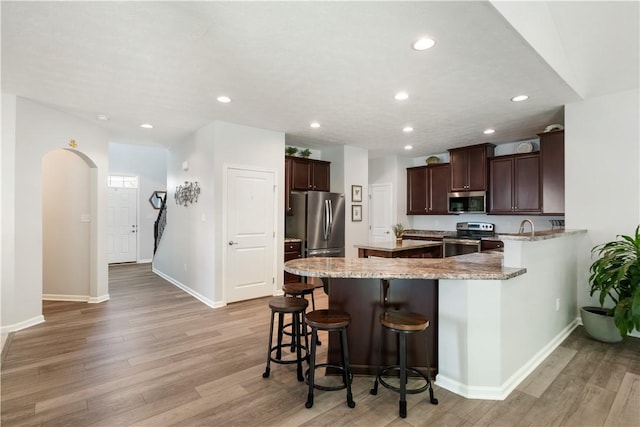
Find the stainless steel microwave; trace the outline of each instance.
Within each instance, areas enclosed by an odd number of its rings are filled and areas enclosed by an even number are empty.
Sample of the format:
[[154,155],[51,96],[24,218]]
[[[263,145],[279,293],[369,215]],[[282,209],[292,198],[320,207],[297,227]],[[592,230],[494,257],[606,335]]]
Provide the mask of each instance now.
[[486,213],[486,191],[474,191],[472,192],[456,192],[448,193],[448,213]]

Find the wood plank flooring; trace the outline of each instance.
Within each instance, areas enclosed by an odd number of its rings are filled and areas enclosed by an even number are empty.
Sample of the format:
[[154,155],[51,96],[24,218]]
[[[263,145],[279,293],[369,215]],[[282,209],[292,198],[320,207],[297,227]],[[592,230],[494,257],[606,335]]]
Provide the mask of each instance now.
[[[435,386],[439,406],[429,405],[427,393],[408,396],[408,418],[400,419],[397,414],[397,395],[381,387],[378,396],[370,396],[371,377],[355,377],[353,385],[356,408],[347,408],[343,391],[331,392],[316,391],[313,409],[305,409],[307,387],[296,380],[295,365],[272,365],[271,377],[263,380],[270,313],[266,298],[232,304],[221,309],[211,309],[152,273],[148,264],[110,267],[110,300],[102,304],[44,301],[45,323],[11,334],[3,351],[1,385],[1,422],[2,426],[301,426],[347,425],[380,426],[640,426],[640,339],[628,338],[621,344],[604,344],[588,339],[581,328],[576,329],[551,356],[504,401],[468,400]],[[320,289],[315,292],[318,306],[326,306],[326,297]],[[318,347],[320,361],[326,357],[326,345]]]

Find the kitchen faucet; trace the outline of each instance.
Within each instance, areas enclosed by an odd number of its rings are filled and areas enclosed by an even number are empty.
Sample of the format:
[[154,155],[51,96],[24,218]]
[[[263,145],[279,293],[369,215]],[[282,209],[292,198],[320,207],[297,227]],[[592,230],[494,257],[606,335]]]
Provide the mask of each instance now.
[[534,226],[533,222],[529,219],[524,219],[521,223],[519,229],[519,234],[522,234],[524,231],[524,224],[528,222],[530,224],[531,228],[531,237],[535,236],[534,235]]

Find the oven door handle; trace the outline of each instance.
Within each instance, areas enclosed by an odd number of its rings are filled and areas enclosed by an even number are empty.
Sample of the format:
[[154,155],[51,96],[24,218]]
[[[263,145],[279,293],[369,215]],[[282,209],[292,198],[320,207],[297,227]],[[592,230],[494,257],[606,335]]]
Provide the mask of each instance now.
[[463,245],[476,246],[480,244],[482,240],[461,239],[443,239],[443,243],[448,244],[459,244]]

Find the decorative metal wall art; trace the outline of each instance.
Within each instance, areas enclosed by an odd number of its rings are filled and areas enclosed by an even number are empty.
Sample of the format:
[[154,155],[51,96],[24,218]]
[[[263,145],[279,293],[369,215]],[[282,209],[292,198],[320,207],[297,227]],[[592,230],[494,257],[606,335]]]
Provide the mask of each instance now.
[[176,187],[175,198],[176,204],[185,206],[185,207],[192,203],[197,203],[200,192],[200,188],[197,181],[195,182],[191,182],[185,181],[185,185],[180,185]]

